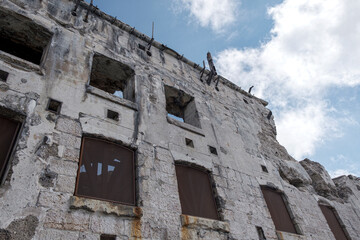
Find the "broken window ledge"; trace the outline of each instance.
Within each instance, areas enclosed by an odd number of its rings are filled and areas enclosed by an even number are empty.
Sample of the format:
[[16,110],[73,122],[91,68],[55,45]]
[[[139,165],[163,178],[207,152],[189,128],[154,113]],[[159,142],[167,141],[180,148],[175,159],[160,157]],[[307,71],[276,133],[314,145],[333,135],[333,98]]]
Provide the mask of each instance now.
[[206,136],[205,135],[202,129],[191,125],[183,122],[181,122],[172,118],[168,116],[165,117],[167,117],[167,121],[172,124],[184,129],[200,135],[202,136]]
[[86,210],[92,212],[99,212],[109,214],[113,214],[120,217],[139,218],[143,217],[142,216],[142,209],[138,207],[115,203],[98,200],[74,196],[71,196],[70,201],[70,209],[79,209]]
[[206,229],[224,232],[230,232],[229,224],[227,222],[210,219],[198,217],[187,215],[182,214],[181,217],[181,223],[183,227],[191,228],[196,229]]
[[31,71],[37,73],[41,75],[45,75],[44,74],[40,66],[31,62],[28,61],[15,56],[0,50],[0,59],[2,60],[13,67],[19,69],[26,71]]
[[302,235],[291,233],[280,231],[276,231],[276,233],[278,237],[279,240],[291,239],[292,240],[306,240],[306,237]]
[[108,100],[122,105],[129,108],[137,111],[138,109],[138,108],[137,104],[128,100],[115,96],[110,93],[106,92],[102,90],[89,85],[86,85],[86,92],[97,96]]

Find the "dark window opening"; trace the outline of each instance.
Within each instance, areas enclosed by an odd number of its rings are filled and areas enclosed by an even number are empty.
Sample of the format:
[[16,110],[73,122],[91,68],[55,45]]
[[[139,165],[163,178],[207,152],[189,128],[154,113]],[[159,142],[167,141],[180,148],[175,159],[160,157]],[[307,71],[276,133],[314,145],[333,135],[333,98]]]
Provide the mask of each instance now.
[[9,74],[10,73],[0,70],[0,81],[2,81],[6,82]]
[[107,118],[117,121],[119,120],[119,113],[111,110],[107,110]]
[[22,123],[6,118],[0,116],[0,169],[0,183],[5,178],[5,174],[6,174],[9,163],[9,161],[10,157],[15,145],[17,136]]
[[258,226],[256,226],[256,228],[259,238],[259,240],[266,240],[266,238],[264,232],[262,228]]
[[101,234],[100,239],[101,240],[116,240],[116,235]]
[[213,190],[211,185],[209,173],[203,170],[190,166],[177,163],[175,165],[178,184],[179,194],[181,204],[182,212],[183,214],[188,215],[212,219],[219,220],[219,215],[217,209]]
[[41,26],[34,23],[32,20],[20,15],[13,13],[7,11],[3,9],[0,9],[0,50],[33,63],[39,65],[41,61],[44,51],[50,41],[52,34],[48,30]]
[[201,127],[198,114],[195,103],[194,98],[181,90],[165,85],[166,108],[169,117],[173,118],[179,121],[187,123],[199,128]]
[[47,107],[47,110],[54,113],[59,114],[61,110],[62,103],[58,101],[53,99],[49,99]]
[[349,239],[347,238],[343,228],[341,226],[335,214],[334,209],[328,206],[323,205],[319,205],[322,212],[325,217],[328,224],[336,240],[345,240]]
[[209,146],[209,149],[210,153],[215,154],[213,155],[218,155],[217,150],[215,147]]
[[261,166],[263,172],[268,173],[268,170],[266,166],[265,165],[261,165]]
[[262,192],[266,203],[275,226],[276,230],[286,232],[297,234],[299,234],[298,233],[295,228],[294,224],[291,218],[288,210],[285,204],[282,194],[272,189],[266,187],[262,187]]
[[88,137],[83,137],[78,174],[75,195],[85,197],[130,205],[135,205],[135,174],[134,151],[117,144],[106,141]]
[[192,140],[187,138],[185,138],[185,140],[186,146],[190,146],[188,147],[194,148],[194,144]]
[[140,44],[138,44],[139,49],[143,50],[144,52],[146,49],[146,47],[144,45]]
[[131,101],[135,101],[134,73],[134,70],[128,66],[122,63],[102,55],[95,54],[93,58],[92,68],[90,78],[90,85],[97,88],[121,98],[123,98]]

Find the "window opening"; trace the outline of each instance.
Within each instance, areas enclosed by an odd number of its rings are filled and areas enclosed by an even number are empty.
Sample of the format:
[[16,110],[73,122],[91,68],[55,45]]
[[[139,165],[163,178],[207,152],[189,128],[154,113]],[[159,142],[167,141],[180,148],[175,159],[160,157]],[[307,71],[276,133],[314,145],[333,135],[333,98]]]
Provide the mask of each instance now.
[[285,204],[282,194],[272,189],[264,187],[261,188],[266,203],[275,226],[276,230],[281,231],[297,234],[294,224],[291,218],[286,205]]
[[199,169],[194,167],[177,163],[175,166],[178,184],[179,194],[181,204],[182,212],[183,214],[188,215],[219,220],[219,217],[217,209],[213,191],[210,181],[210,177],[208,172]]
[[143,50],[144,52],[146,49],[146,47],[144,45],[140,44],[138,44],[139,49]]
[[93,58],[92,68],[90,78],[90,85],[97,88],[114,95],[115,96],[126,99],[131,101],[135,101],[134,74],[134,70],[128,66],[122,63],[115,60],[99,54],[95,54]]
[[47,110],[54,113],[59,114],[61,110],[62,103],[59,101],[53,99],[49,99],[47,107]]
[[111,110],[107,110],[107,118],[117,121],[119,120],[119,113]]
[[322,212],[336,240],[346,240],[348,239],[345,234],[344,230],[341,226],[335,214],[334,209],[328,206],[323,205],[319,205]]
[[266,240],[266,238],[263,230],[262,227],[256,226],[256,228],[259,238],[259,240]]
[[100,239],[101,240],[116,240],[116,235],[101,234]]
[[39,65],[41,61],[44,51],[50,41],[52,34],[45,28],[39,25],[35,24],[32,20],[25,17],[17,14],[11,13],[3,9],[0,9],[0,50],[33,63]]
[[215,147],[209,146],[209,149],[210,153],[215,154],[213,155],[218,155],[217,150]]
[[135,205],[135,174],[134,151],[117,144],[106,141],[87,137],[83,137],[82,145],[76,189],[75,195],[85,197],[120,203],[130,205]]
[[268,170],[266,166],[265,165],[261,165],[262,171],[268,173]]
[[9,74],[10,73],[0,70],[0,81],[2,81],[6,82]]
[[14,121],[0,116],[0,170],[0,181],[1,183],[4,178],[4,176],[6,172],[11,154],[11,153],[14,148],[16,140],[21,124],[20,122]]
[[194,144],[192,140],[187,138],[185,138],[185,140],[186,146],[190,146],[188,147],[194,148]]
[[165,85],[166,108],[169,117],[173,118],[176,120],[190,124],[196,127],[201,127],[199,118],[194,99],[193,97],[181,90]]

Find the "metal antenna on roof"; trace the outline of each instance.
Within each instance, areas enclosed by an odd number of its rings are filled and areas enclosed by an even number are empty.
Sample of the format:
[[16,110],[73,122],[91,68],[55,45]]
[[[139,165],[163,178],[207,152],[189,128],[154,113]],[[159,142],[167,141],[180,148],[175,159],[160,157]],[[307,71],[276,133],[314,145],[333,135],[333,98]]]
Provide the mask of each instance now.
[[78,14],[76,12],[78,7],[80,3],[80,0],[77,0],[76,4],[74,8],[71,13],[72,13],[73,16],[76,16]]
[[147,51],[150,51],[151,45],[152,47],[152,43],[154,40],[154,20],[152,23],[152,37],[148,45]]
[[152,23],[152,40],[154,37],[154,20]]
[[84,19],[83,20],[84,22],[88,22],[88,18],[90,10],[93,6],[93,0],[91,0],[89,7],[88,7],[86,15]]

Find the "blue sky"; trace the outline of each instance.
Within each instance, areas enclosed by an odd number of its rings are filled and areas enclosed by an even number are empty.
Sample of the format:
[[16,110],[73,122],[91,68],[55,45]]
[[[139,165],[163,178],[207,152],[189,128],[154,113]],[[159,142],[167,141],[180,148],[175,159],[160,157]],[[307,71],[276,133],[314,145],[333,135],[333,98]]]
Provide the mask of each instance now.
[[205,60],[207,51],[212,53],[219,73],[244,89],[254,85],[253,94],[270,102],[269,107],[273,112],[277,126],[279,142],[287,148],[290,154],[298,160],[308,158],[324,165],[333,177],[345,174],[352,174],[360,176],[360,66],[360,1],[354,0],[227,0],[220,1],[212,0],[148,0],[126,1],[110,0],[94,0],[94,4],[104,11],[151,37],[151,25],[155,22],[155,39],[195,62],[200,63]]

